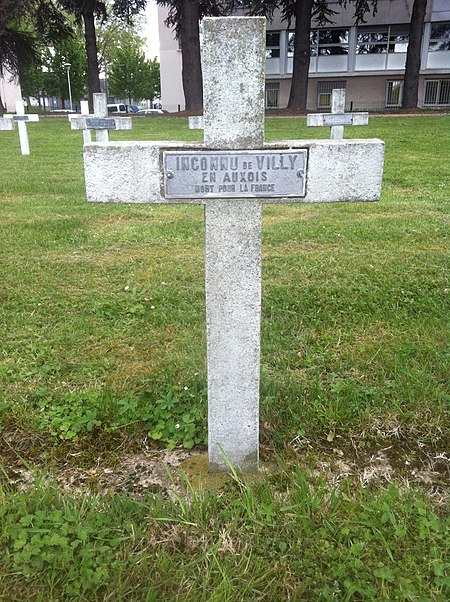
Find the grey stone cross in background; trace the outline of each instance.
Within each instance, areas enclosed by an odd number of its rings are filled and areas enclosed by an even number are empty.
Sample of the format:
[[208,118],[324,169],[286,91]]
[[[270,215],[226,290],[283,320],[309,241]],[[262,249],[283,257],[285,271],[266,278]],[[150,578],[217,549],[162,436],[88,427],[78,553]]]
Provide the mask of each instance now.
[[344,126],[351,125],[357,126],[364,125],[368,125],[368,112],[345,113],[345,89],[333,89],[331,100],[331,113],[307,114],[307,126],[330,126],[330,140],[342,140],[344,136]]
[[228,461],[243,472],[256,472],[259,465],[259,415],[262,203],[365,201],[376,201],[380,197],[383,168],[384,144],[381,140],[292,140],[264,143],[265,19],[260,17],[204,18],[203,72],[204,84],[204,143],[152,142],[89,144],[84,147],[85,180],[88,200],[93,202],[154,203],[199,203],[205,206],[206,309],[208,390],[208,450],[210,471],[229,471]]
[[[69,123],[74,119],[86,117],[86,116],[95,117],[89,114],[89,106],[88,101],[84,100],[80,100],[80,114],[68,114]],[[91,130],[86,128],[87,129],[83,129],[83,140],[84,144],[91,143]]]
[[[76,130],[94,130],[96,135],[96,142],[109,142],[108,130],[128,130],[132,129],[132,122],[131,117],[108,117],[106,93],[93,93],[94,115],[85,115],[74,117],[70,120],[71,129]],[[87,143],[87,137],[85,137],[83,142]]]
[[29,155],[30,151],[27,128],[25,123],[32,121],[39,121],[39,114],[25,114],[24,103],[20,100],[16,102],[16,114],[4,114],[4,118],[18,123],[19,138],[20,142],[21,151],[22,155]]

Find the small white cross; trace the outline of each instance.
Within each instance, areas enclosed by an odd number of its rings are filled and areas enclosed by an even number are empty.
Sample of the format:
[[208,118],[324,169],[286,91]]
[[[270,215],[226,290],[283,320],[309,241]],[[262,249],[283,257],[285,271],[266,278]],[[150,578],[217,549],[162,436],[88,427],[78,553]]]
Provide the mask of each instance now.
[[[74,117],[70,120],[71,130],[94,130],[96,134],[96,142],[109,142],[109,137],[108,130],[128,130],[132,129],[132,122],[131,117],[115,117],[109,118],[108,116],[106,95],[102,93],[93,93],[94,115],[85,115]],[[89,135],[89,140],[84,136],[84,144],[91,139]]]
[[345,113],[345,89],[333,89],[331,101],[331,113],[307,114],[307,126],[311,127],[330,126],[330,140],[342,140],[344,137],[344,126],[349,125],[359,126],[362,125],[368,125],[368,112]]
[[0,131],[12,130],[15,129],[15,123],[12,119],[4,118],[0,118]]
[[[76,114],[70,113],[68,115],[68,119],[70,123],[74,118],[75,119],[82,117],[89,116],[89,105],[87,100],[81,100],[80,103],[80,114]],[[91,131],[88,129],[83,129],[83,138],[84,144],[91,142]]]
[[203,115],[199,115],[201,116],[189,116],[188,119],[189,129],[196,130],[204,130],[204,122]]
[[30,151],[27,131],[26,122],[31,121],[39,121],[39,115],[35,114],[31,114],[25,115],[24,102],[20,100],[16,102],[16,114],[4,114],[4,118],[11,120],[18,123],[19,137],[22,155],[29,155]]

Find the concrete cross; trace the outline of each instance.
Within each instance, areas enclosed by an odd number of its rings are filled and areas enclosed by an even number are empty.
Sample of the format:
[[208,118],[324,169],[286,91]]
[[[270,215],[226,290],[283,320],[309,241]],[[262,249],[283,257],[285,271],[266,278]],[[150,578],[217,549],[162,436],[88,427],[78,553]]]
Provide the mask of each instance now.
[[379,201],[383,169],[384,143],[380,140],[293,140],[264,143],[265,19],[260,17],[204,18],[203,72],[204,84],[204,143],[154,142],[92,144],[84,146],[84,160],[87,197],[91,202],[158,203],[199,203],[205,206],[206,309],[208,388],[208,447],[210,471],[228,471],[227,460],[244,472],[256,472],[259,464],[259,413],[262,203],[365,201]]
[[[96,134],[96,142],[109,142],[108,130],[128,130],[132,129],[132,122],[131,117],[108,117],[107,104],[107,99],[105,93],[93,93],[94,114],[85,116],[73,117],[70,121],[71,129],[76,130],[94,130]],[[87,143],[87,137],[84,137],[84,143]]]
[[[74,119],[90,116],[89,111],[89,105],[87,100],[81,100],[80,103],[80,114],[76,114],[70,113],[68,115],[69,123]],[[83,129],[83,138],[84,144],[91,143],[91,130],[86,128],[87,129]],[[91,117],[95,117],[92,114]]]
[[15,122],[11,119],[4,118],[0,118],[0,131],[13,130],[15,127]]
[[344,137],[344,126],[349,125],[359,126],[360,125],[368,125],[368,112],[345,113],[345,89],[333,89],[331,101],[331,113],[307,114],[307,126],[330,126],[330,140],[342,140]]
[[190,116],[188,117],[188,121],[189,129],[196,130],[203,130],[204,126],[203,115],[199,115],[201,116]]
[[30,151],[27,128],[26,123],[30,121],[39,121],[39,115],[35,114],[31,114],[25,115],[24,102],[20,100],[16,102],[16,114],[4,114],[4,118],[7,119],[12,120],[18,123],[19,138],[20,142],[21,150],[22,155],[29,155]]

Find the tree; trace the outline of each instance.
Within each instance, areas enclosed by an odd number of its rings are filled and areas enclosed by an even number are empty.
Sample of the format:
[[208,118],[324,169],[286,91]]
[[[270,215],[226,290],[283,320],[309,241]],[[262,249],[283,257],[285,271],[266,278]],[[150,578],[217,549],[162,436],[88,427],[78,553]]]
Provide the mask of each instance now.
[[[7,73],[19,78],[20,72],[32,71],[33,65],[39,63],[42,47],[46,45],[52,45],[63,39],[68,39],[72,36],[73,32],[64,15],[54,4],[51,0],[0,0],[0,78]],[[0,110],[3,108],[0,98]]]
[[73,31],[62,12],[56,8],[52,0],[0,0],[0,76],[5,68],[13,75],[18,75],[20,65],[39,57],[39,49],[43,44],[50,45],[63,39],[68,39],[73,35]]
[[58,4],[65,10],[74,15],[78,23],[82,23],[84,27],[85,46],[87,59],[88,73],[88,91],[90,107],[93,108],[92,103],[92,94],[100,91],[100,86],[96,29],[96,18],[102,22],[106,21],[110,13],[130,24],[135,16],[146,7],[146,0],[113,0],[109,3],[105,1],[97,0],[58,0]]
[[23,96],[40,98],[42,96],[56,96],[64,100],[69,98],[67,70],[66,65],[70,65],[70,78],[72,99],[76,101],[83,97],[86,91],[86,58],[82,41],[79,36],[74,36],[69,39],[59,41],[51,47],[41,47],[39,58],[20,67],[19,74]]
[[419,77],[421,61],[421,51],[425,17],[427,5],[427,0],[414,0],[409,31],[409,38],[404,79],[402,108],[407,109],[416,108],[418,103],[418,95]]
[[156,0],[157,4],[169,7],[168,17],[165,22],[168,27],[172,27],[181,46],[182,60],[182,80],[186,110],[198,112],[202,111],[203,105],[203,90],[200,49],[199,22],[204,16],[217,16],[229,14],[237,3],[228,1],[198,0]]
[[[290,94],[287,108],[306,111],[307,94],[310,59],[310,44],[311,22],[314,17],[320,27],[333,23],[333,18],[337,13],[332,6],[337,4],[328,0],[244,0],[243,4],[248,14],[267,16],[271,20],[276,9],[281,10],[281,18],[287,22],[289,27],[291,22],[295,18],[294,50],[293,69]],[[375,15],[378,0],[337,0],[338,5],[345,8],[349,5],[354,5],[354,13],[353,17],[355,24],[363,23],[366,13],[371,9]]]
[[140,43],[136,40],[132,41],[129,40],[116,50],[115,57],[110,65],[109,88],[112,95],[122,98],[127,98],[130,105],[133,99],[152,99],[159,95],[159,63],[155,60],[147,60],[141,49]]

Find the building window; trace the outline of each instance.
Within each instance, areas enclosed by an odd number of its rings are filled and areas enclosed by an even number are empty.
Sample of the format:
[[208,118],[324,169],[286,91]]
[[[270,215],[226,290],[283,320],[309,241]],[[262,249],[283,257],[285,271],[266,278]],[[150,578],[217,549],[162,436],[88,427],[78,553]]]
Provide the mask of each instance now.
[[318,56],[328,56],[333,55],[348,54],[348,39],[349,29],[331,29],[327,30],[318,30]]
[[398,53],[406,53],[409,39],[409,25],[399,25],[372,27],[358,27],[357,31],[356,46],[356,54],[375,54]]
[[333,89],[346,89],[346,81],[319,81],[317,87],[317,107],[320,109],[331,109],[331,97]]
[[409,39],[409,25],[405,24],[403,25],[394,25],[390,26],[389,31],[389,38],[388,53],[406,53],[408,45]]
[[435,23],[431,25],[431,30],[429,46],[429,52],[440,51],[446,51],[450,50],[450,22],[442,22],[440,23]]
[[356,54],[382,54],[387,53],[387,48],[389,36],[388,28],[386,25],[381,27],[359,27],[357,31],[357,39]]
[[450,106],[450,80],[429,80],[425,82],[425,89],[424,106]]
[[400,107],[402,103],[403,87],[403,82],[404,81],[400,80],[387,81],[386,98],[386,108]]
[[276,58],[280,58],[280,32],[271,31],[266,33],[266,59]]
[[274,109],[279,107],[279,93],[280,83],[265,83],[265,107],[268,109]]
[[[325,30],[311,30],[310,35],[310,56],[314,57],[319,56],[348,55],[348,41],[349,29],[327,29]],[[295,32],[288,32],[288,41],[287,54],[288,58],[293,58],[294,54]]]

